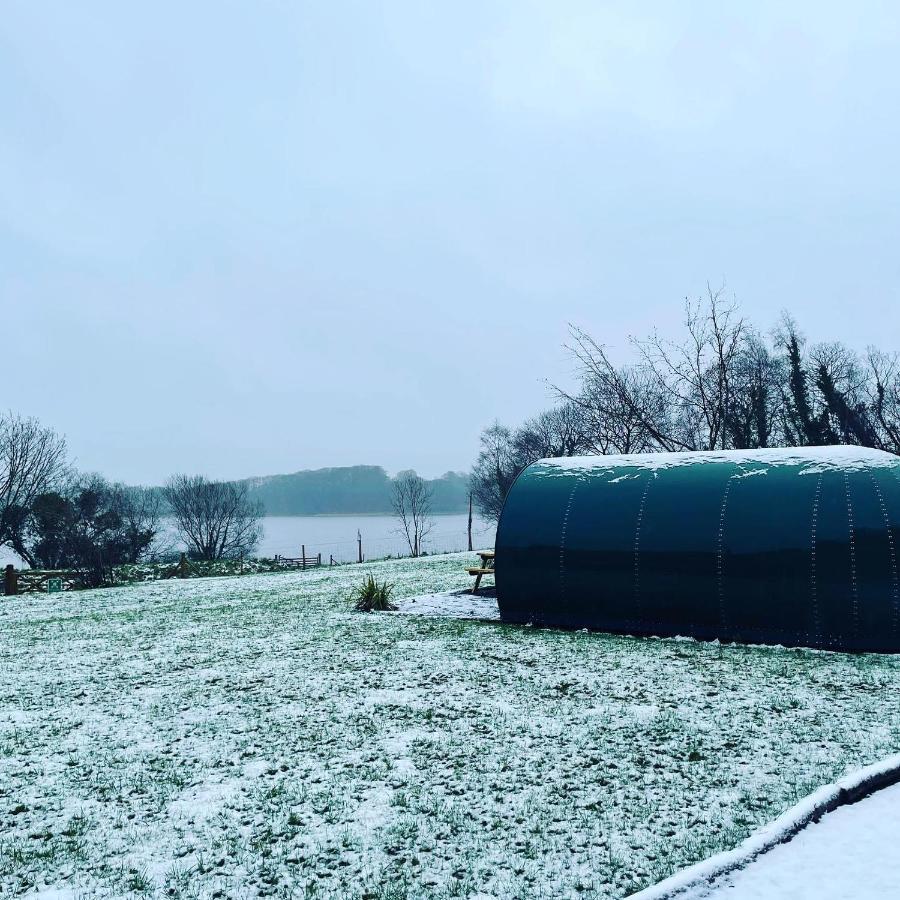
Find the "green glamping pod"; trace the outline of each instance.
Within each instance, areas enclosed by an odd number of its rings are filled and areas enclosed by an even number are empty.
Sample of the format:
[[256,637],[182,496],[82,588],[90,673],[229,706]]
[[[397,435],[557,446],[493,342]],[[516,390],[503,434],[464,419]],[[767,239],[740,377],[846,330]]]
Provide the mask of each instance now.
[[509,491],[498,525],[495,566],[499,608],[503,621],[625,633],[816,647],[836,650],[900,652],[900,457],[863,447],[830,447],[581,457],[540,460],[524,470]]

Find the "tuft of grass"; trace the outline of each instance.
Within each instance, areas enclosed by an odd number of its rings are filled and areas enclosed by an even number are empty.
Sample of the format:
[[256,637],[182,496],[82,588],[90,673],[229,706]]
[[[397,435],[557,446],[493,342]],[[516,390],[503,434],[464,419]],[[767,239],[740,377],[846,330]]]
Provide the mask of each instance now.
[[354,604],[355,610],[367,612],[396,610],[398,608],[390,601],[395,587],[386,581],[380,582],[370,573],[359,586],[354,589],[349,598],[350,602]]

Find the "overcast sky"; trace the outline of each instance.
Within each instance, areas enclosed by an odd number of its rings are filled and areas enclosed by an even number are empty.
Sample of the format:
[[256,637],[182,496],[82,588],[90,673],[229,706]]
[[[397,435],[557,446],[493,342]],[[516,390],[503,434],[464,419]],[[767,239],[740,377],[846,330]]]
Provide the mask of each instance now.
[[175,470],[233,477],[366,462],[434,474],[470,466],[481,429],[495,418],[514,424],[548,404],[546,379],[565,380],[572,368],[562,347],[570,321],[626,354],[626,335],[676,327],[684,298],[723,280],[759,326],[769,326],[787,306],[810,338],[900,348],[900,3],[834,3],[364,2],[53,2],[5,0],[0,18],[0,298],[4,407],[39,417],[65,433],[79,466],[131,482],[158,482]]

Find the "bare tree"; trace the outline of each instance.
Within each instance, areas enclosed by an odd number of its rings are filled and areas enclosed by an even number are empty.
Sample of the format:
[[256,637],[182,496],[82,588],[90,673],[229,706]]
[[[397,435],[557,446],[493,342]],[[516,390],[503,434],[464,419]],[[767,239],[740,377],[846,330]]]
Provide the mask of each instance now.
[[423,540],[433,527],[433,520],[431,516],[432,491],[429,485],[411,469],[400,473],[392,480],[392,506],[397,517],[400,521],[402,531],[405,536],[412,556],[417,557],[421,555]]
[[493,425],[483,431],[480,439],[481,447],[470,477],[470,487],[475,504],[485,518],[498,520],[508,491],[523,465],[516,454],[512,431],[496,421]]
[[135,548],[142,547],[141,552],[128,562],[137,562],[139,557],[146,555],[154,556],[169,549],[167,540],[160,541],[163,498],[159,488],[136,487],[127,487],[117,484],[120,500],[118,509],[122,519],[124,529],[129,537],[129,546]]
[[587,438],[585,418],[581,407],[568,400],[528,420],[512,435],[512,451],[521,467],[542,458],[570,456],[585,452],[589,445]]
[[879,447],[900,456],[900,356],[896,353],[888,354],[870,347],[867,353],[867,362],[870,374],[867,384],[869,403],[876,425]]
[[732,410],[735,387],[733,381],[735,362],[741,353],[748,331],[745,321],[737,315],[736,304],[722,300],[722,292],[709,289],[706,301],[686,302],[685,311],[686,339],[680,343],[664,340],[655,334],[646,340],[632,341],[672,413],[667,442],[688,450],[724,449],[730,445],[727,426]]
[[201,476],[176,475],[172,477],[163,490],[163,496],[175,520],[177,532],[192,554],[203,560],[215,560],[237,556],[241,553],[249,554],[255,549],[261,535],[260,520],[262,516],[262,506],[251,500],[246,483],[211,481]]
[[814,367],[815,385],[822,410],[823,444],[853,444],[865,446],[876,446],[878,442],[877,429],[869,408],[866,388],[870,372],[861,362],[857,354],[839,342],[816,344],[810,355]]
[[572,326],[570,331],[573,342],[566,347],[575,359],[583,383],[579,394],[570,395],[558,388],[559,395],[580,405],[591,423],[594,447],[600,454],[685,449],[683,443],[676,438],[668,387],[658,373],[647,365],[617,366],[612,360],[606,347],[580,328]]
[[746,352],[751,333],[733,302],[723,300],[722,291],[709,290],[704,301],[685,301],[686,338],[680,342],[665,340],[655,333],[645,339],[630,339],[639,361],[635,366],[616,367],[605,348],[581,329],[573,328],[570,350],[579,367],[583,384],[582,393],[569,398],[589,411],[594,417],[595,446],[602,452],[638,452],[648,450],[685,450],[720,449],[732,445],[728,425],[732,418],[736,387],[734,379],[737,360]]
[[583,331],[571,327],[572,344],[567,347],[578,363],[581,379],[579,392],[571,394],[557,387],[556,391],[562,400],[577,407],[580,413],[584,451],[602,455],[642,452],[659,447],[664,433],[668,431],[665,421],[667,407],[662,396],[641,366],[617,367],[609,360],[606,349]]
[[518,474],[528,465],[542,458],[568,456],[593,451],[593,445],[589,431],[590,426],[584,407],[564,397],[562,403],[528,420],[514,432],[497,422],[482,432],[480,452],[470,476],[471,496],[484,518],[498,520],[508,491]]
[[782,437],[781,427],[784,421],[784,393],[781,388],[784,381],[785,366],[783,358],[771,352],[759,335],[751,331],[747,335],[740,352],[733,361],[733,372],[731,380],[732,397],[726,423],[728,445],[736,449],[763,448],[779,442]]
[[36,419],[7,414],[0,416],[0,545],[7,545],[32,566],[35,561],[27,546],[27,529],[32,508],[37,497],[53,489],[66,473],[66,444],[64,439],[50,428],[41,426]]

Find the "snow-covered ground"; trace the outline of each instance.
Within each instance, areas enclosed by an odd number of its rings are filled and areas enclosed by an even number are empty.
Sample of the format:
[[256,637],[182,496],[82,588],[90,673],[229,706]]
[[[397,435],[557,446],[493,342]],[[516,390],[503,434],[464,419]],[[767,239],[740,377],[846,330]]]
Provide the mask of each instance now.
[[7,598],[0,610],[0,893],[62,898],[79,896],[252,897],[621,897],[738,842],[819,785],[900,749],[900,659],[551,631],[427,615],[355,614],[345,598],[367,571],[394,583],[400,599],[467,587],[470,556],[463,554],[294,573],[158,582],[80,594]]
[[438,592],[401,599],[396,603],[398,613],[413,615],[420,615],[481,620],[499,621],[500,616],[496,596],[472,595],[467,587],[466,589]]
[[725,878],[710,890],[690,895],[692,899],[725,900],[884,900],[900,896],[900,853],[896,852],[900,829],[900,784],[878,792],[856,804],[839,808],[803,830],[788,843],[782,844],[759,857],[744,869]]

